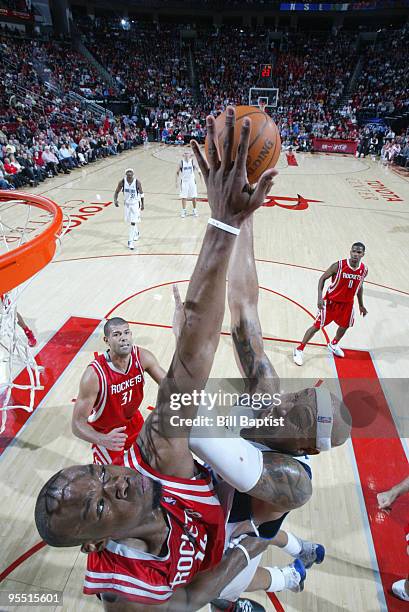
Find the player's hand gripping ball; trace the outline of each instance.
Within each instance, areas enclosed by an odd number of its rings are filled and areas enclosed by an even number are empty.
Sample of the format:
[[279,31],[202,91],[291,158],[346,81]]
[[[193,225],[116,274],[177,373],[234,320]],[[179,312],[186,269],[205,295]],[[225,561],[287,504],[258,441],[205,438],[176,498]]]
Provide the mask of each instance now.
[[[275,167],[279,157],[281,149],[281,141],[278,129],[275,123],[265,112],[254,106],[237,106],[235,110],[236,112],[236,120],[234,132],[234,141],[232,153],[232,159],[235,159],[240,139],[240,135],[243,118],[248,116],[251,120],[251,126],[250,137],[247,161],[246,165],[248,180],[250,184],[256,183],[260,177],[267,169]],[[219,153],[223,151],[223,131],[225,126],[226,114],[226,110],[216,120],[216,131]],[[206,156],[208,159],[208,140],[206,136],[205,147]]]

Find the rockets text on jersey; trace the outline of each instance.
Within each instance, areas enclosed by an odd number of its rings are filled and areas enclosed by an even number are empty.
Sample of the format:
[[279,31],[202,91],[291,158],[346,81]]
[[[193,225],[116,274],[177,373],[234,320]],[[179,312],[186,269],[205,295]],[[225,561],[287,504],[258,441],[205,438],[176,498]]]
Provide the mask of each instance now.
[[325,299],[337,302],[353,302],[355,296],[362,285],[368,273],[367,267],[361,262],[358,268],[355,269],[350,267],[347,259],[339,260],[336,274],[332,276],[332,281],[325,295]]
[[192,479],[175,478],[160,474],[143,462],[138,448],[135,443],[117,462],[159,482],[162,486],[160,503],[169,527],[165,545],[161,556],[153,555],[131,547],[127,544],[109,541],[104,551],[88,555],[84,589],[85,594],[93,594],[106,591],[115,592],[126,598],[146,605],[164,602],[172,596],[174,590],[191,582],[196,573],[210,568],[218,564],[223,554],[225,534],[225,516],[215,492],[209,472],[200,465],[200,476]]
[[[129,365],[125,373],[113,366],[109,355],[109,351],[97,356],[90,365],[97,375],[99,383],[99,390],[93,410],[87,421],[97,432],[108,433],[118,427],[126,426],[125,432],[128,436],[125,445],[125,449],[129,448],[136,439],[143,424],[143,419],[139,410],[144,394],[143,388],[144,384],[144,372],[140,361],[139,348],[135,346],[131,350]],[[111,463],[114,454],[99,445],[93,445],[94,455],[94,461],[101,463]]]

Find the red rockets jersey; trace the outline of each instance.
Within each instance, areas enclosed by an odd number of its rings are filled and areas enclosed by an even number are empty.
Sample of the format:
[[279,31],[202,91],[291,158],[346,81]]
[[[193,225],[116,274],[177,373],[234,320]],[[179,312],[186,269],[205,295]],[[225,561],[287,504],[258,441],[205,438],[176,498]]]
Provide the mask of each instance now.
[[138,448],[136,444],[115,462],[129,467],[144,475],[160,482],[162,487],[160,504],[169,526],[165,549],[161,556],[156,556],[110,540],[105,550],[99,553],[88,554],[84,588],[84,594],[94,594],[104,592],[113,592],[127,599],[144,604],[159,604],[167,601],[172,595],[174,590],[188,584],[198,572],[206,570],[218,564],[223,554],[225,534],[225,516],[215,492],[209,472],[200,465],[201,477],[193,479],[175,478],[160,474],[143,462]]
[[[99,392],[93,410],[87,421],[97,432],[106,433],[117,427],[126,426],[125,432],[128,436],[125,445],[125,450],[131,447],[140,431],[144,421],[139,409],[143,399],[144,373],[140,360],[138,347],[134,346],[131,352],[129,366],[125,373],[117,369],[110,360],[108,351],[96,357],[90,365],[97,374],[99,382]],[[93,446],[95,452],[100,448]]]
[[368,269],[362,262],[357,269],[351,268],[348,263],[347,259],[339,260],[337,272],[332,277],[332,281],[325,295],[325,299],[337,302],[353,302],[355,296],[362,285],[368,273]]

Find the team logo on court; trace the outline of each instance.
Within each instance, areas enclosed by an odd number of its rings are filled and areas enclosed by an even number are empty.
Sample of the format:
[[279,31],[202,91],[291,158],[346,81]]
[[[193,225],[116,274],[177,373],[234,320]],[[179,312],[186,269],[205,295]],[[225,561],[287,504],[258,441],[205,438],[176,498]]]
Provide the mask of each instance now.
[[296,197],[274,196],[267,196],[264,202],[263,206],[267,207],[271,207],[276,206],[289,210],[304,210],[308,209],[310,203],[318,203],[323,201],[312,199],[306,198],[303,196],[299,195]]
[[[297,197],[277,196],[267,196],[262,206],[269,207],[277,206],[289,210],[304,210],[308,209],[311,203],[321,203],[322,201],[309,198],[299,195]],[[207,202],[207,198],[198,198],[197,197],[198,201]]]

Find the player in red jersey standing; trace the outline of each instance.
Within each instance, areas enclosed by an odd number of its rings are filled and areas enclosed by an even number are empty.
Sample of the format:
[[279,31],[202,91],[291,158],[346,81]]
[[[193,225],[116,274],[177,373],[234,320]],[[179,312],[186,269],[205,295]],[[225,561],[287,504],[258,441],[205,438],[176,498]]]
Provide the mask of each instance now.
[[92,443],[94,464],[111,464],[120,453],[132,446],[142,428],[144,421],[139,409],[143,399],[144,375],[145,370],[159,385],[166,373],[150,351],[133,345],[131,331],[127,322],[123,318],[116,317],[107,321],[104,327],[104,338],[109,348],[105,353],[98,355],[85,371],[81,380],[79,392],[74,408],[72,420],[72,431],[77,437]]
[[[367,311],[363,303],[363,283],[368,273],[368,269],[361,261],[365,253],[365,245],[361,242],[357,242],[352,245],[349,259],[341,260],[331,265],[324,274],[320,277],[318,285],[318,313],[313,325],[307,330],[301,343],[293,352],[293,362],[299,366],[303,366],[303,352],[306,345],[321,327],[323,328],[333,321],[339,326],[334,339],[328,344],[328,348],[336,357],[344,357],[344,353],[338,343],[347,331],[354,323],[354,299],[356,294],[358,300],[360,313],[366,317]],[[333,279],[323,299],[322,295],[325,281],[329,278]]]

